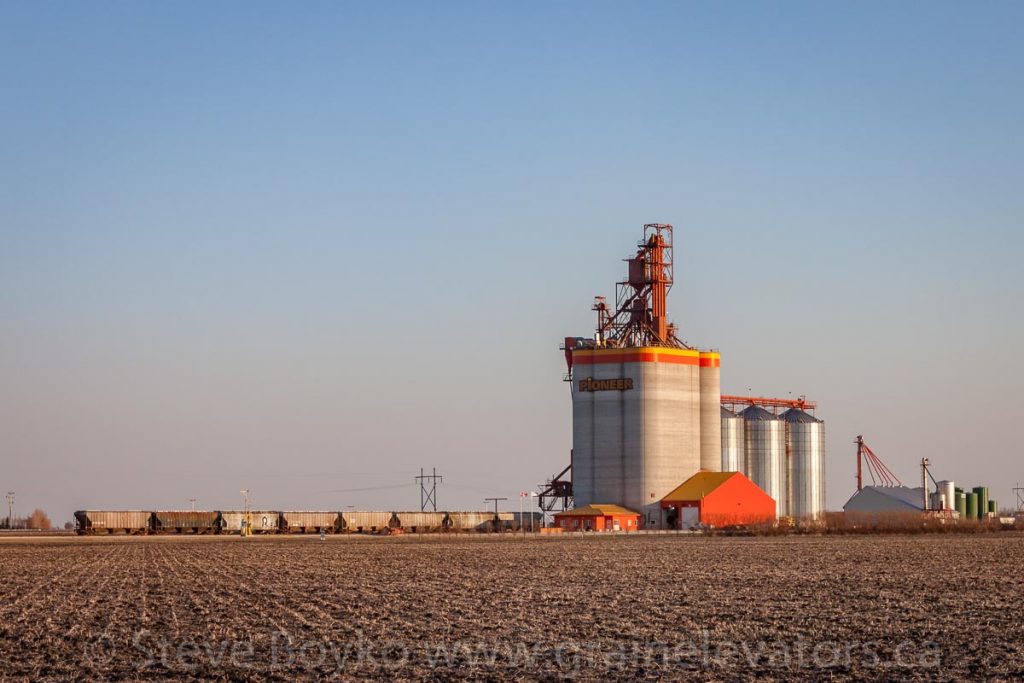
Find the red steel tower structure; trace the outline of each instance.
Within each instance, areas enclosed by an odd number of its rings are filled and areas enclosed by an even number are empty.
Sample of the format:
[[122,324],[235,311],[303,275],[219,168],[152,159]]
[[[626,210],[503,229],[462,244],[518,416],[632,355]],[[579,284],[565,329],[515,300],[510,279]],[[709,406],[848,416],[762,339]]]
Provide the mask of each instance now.
[[627,279],[616,284],[615,309],[611,311],[604,297],[595,297],[593,308],[597,313],[595,344],[598,348],[652,347],[689,348],[677,339],[675,326],[667,321],[667,295],[673,284],[673,263],[672,226],[668,224],[644,224],[644,240],[638,243],[636,255],[627,259]]

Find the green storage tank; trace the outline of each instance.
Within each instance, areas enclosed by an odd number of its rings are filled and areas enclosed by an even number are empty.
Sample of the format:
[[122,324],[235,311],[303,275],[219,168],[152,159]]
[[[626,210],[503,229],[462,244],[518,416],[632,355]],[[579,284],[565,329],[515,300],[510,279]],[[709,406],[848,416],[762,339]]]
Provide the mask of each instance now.
[[985,517],[988,510],[988,488],[983,486],[974,487],[973,491],[978,497],[978,505],[977,509],[979,518]]
[[966,519],[966,497],[962,491],[955,492],[955,504],[954,509],[958,512],[961,519]]
[[978,519],[978,494],[974,492],[965,493],[966,505],[966,519]]
[[997,514],[997,502],[994,500],[988,500],[988,513],[993,515]]

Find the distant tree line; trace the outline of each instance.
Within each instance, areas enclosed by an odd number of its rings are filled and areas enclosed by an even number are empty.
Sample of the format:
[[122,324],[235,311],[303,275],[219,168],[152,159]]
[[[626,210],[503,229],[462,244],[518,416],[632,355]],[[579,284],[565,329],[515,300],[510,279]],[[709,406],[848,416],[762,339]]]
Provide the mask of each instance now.
[[49,530],[53,528],[52,522],[46,513],[41,509],[37,508],[27,517],[15,517],[12,519],[5,516],[0,524],[0,528],[4,529],[45,530]]

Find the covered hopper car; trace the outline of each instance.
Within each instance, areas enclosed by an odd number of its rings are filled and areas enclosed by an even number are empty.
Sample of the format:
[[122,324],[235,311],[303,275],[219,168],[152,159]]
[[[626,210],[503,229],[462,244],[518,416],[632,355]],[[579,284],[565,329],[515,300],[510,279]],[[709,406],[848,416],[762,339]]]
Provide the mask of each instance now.
[[341,514],[337,512],[295,511],[285,511],[280,513],[280,528],[282,532],[291,533],[335,533],[341,529]]
[[489,531],[493,528],[494,513],[490,512],[464,511],[454,511],[446,513],[446,526],[453,531]]
[[394,512],[370,511],[347,511],[342,513],[343,529],[351,533],[378,533],[398,526],[398,521]]
[[219,529],[219,513],[215,511],[157,511],[153,513],[152,532],[157,533],[177,533],[208,534],[217,533]]
[[420,533],[445,530],[447,515],[443,512],[411,511],[405,512],[395,512],[394,515],[395,526],[401,528],[405,531],[413,533]]
[[248,517],[248,522],[253,533],[260,534],[272,534],[281,532],[281,513],[277,511],[251,511],[247,513],[243,511],[220,511],[220,532],[225,533],[239,533],[242,528],[242,523]]
[[74,512],[78,534],[146,534],[151,530],[152,513],[148,511],[113,511],[83,510]]

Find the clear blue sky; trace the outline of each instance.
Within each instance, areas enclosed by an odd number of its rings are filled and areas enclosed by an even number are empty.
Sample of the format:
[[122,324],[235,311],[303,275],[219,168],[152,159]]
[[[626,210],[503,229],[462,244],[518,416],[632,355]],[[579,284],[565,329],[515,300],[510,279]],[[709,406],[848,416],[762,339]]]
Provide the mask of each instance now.
[[419,504],[411,478],[421,465],[443,471],[442,507],[476,508],[487,495],[513,495],[562,469],[570,446],[570,406],[557,343],[564,336],[590,333],[592,295],[609,294],[643,222],[672,222],[677,228],[677,280],[669,310],[690,342],[722,349],[724,390],[814,397],[828,426],[830,507],[840,507],[852,490],[854,436],[861,432],[897,473],[917,482],[914,461],[928,455],[940,477],[989,485],[1001,503],[1024,472],[1016,423],[1022,379],[1024,208],[1024,6],[1019,3],[329,3],[277,4],[4,2],[0,11],[0,487],[18,490],[19,508],[42,506],[61,521],[79,506],[150,507],[237,505],[245,485],[265,507],[406,506]]

